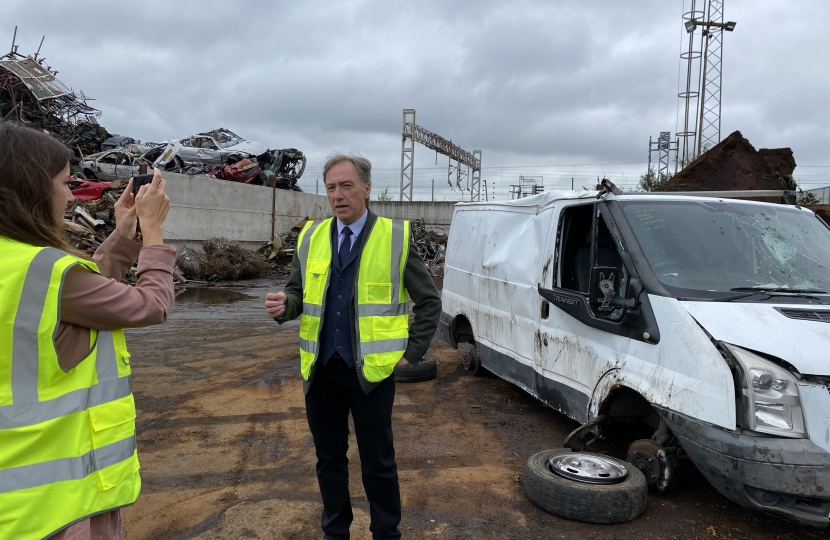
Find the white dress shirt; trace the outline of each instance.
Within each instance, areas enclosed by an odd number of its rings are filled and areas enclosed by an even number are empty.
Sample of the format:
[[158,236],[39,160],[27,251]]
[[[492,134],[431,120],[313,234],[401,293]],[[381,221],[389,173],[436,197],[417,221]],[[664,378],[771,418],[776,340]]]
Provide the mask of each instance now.
[[[350,250],[355,247],[355,241],[361,232],[367,220],[368,214],[368,210],[364,210],[363,215],[354,222],[348,226],[352,233],[351,245]],[[338,234],[337,252],[339,252],[340,247],[345,237],[343,233],[343,228],[347,226],[338,219],[336,219]]]

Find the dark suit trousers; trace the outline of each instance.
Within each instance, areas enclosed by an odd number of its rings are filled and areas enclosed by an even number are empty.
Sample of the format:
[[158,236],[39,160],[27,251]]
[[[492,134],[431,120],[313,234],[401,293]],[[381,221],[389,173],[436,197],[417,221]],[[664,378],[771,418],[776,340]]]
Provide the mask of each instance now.
[[323,366],[318,366],[311,386],[305,398],[308,422],[313,437],[317,459],[316,470],[324,507],[321,520],[322,528],[327,538],[347,540],[353,516],[349,492],[347,448],[349,428],[348,415],[352,413],[360,458],[363,484],[369,502],[371,521],[370,529],[374,539],[396,539],[401,537],[397,528],[401,518],[399,485],[393,445],[391,418],[395,392],[394,378],[390,377],[383,381],[367,395],[362,391],[354,368],[348,368],[341,358],[334,356]]

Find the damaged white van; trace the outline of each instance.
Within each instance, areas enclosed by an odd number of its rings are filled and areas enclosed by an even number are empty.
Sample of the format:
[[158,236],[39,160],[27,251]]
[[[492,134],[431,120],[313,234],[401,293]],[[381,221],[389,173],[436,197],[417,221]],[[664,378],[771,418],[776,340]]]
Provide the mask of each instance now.
[[470,370],[482,366],[582,424],[564,444],[579,451],[616,422],[636,422],[648,431],[630,446],[626,460],[642,470],[649,484],[662,489],[672,483],[677,460],[690,459],[720,493],[742,505],[807,525],[826,528],[830,514],[830,228],[811,211],[796,206],[731,199],[729,193],[687,194],[622,194],[608,181],[603,192],[549,192],[516,201],[460,204],[455,207],[447,248],[440,329],[446,342],[474,344]]

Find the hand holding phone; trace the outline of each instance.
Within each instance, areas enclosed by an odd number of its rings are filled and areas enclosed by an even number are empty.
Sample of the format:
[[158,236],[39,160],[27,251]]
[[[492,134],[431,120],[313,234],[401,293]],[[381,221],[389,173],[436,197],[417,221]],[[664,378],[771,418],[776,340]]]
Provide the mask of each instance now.
[[141,186],[151,184],[154,174],[142,174],[133,176],[133,184],[132,189],[133,197],[137,196]]

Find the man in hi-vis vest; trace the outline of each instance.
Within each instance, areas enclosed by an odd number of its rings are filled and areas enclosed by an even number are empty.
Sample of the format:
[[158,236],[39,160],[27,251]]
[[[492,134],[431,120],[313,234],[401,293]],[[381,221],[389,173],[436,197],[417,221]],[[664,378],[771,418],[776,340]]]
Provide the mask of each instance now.
[[[300,370],[303,378],[308,422],[313,437],[317,459],[316,471],[323,501],[321,524],[326,539],[347,539],[353,517],[348,486],[348,416],[351,411],[361,460],[362,479],[369,503],[373,539],[401,538],[398,527],[401,517],[400,495],[391,424],[395,388],[393,372],[396,365],[417,364],[427,351],[441,313],[441,298],[411,238],[409,222],[379,217],[367,209],[371,188],[371,163],[363,157],[334,154],[325,165],[323,175],[327,196],[335,218],[307,223],[300,235],[285,292],[266,294],[266,310],[280,323],[300,317]],[[414,321],[409,325],[409,301],[413,302]]]

